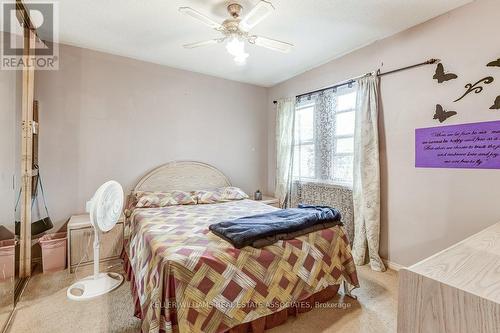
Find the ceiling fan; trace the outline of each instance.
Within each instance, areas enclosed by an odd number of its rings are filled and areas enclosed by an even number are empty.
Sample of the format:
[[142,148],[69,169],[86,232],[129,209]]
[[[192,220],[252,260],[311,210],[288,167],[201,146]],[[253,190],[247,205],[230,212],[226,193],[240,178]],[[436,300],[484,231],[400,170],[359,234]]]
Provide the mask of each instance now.
[[179,11],[184,14],[188,15],[211,28],[222,33],[223,37],[182,45],[189,49],[204,46],[223,43],[227,41],[226,46],[227,51],[233,56],[236,63],[241,65],[245,64],[249,55],[245,50],[245,42],[267,48],[276,51],[287,53],[291,51],[293,45],[289,43],[251,34],[248,32],[267,17],[274,9],[272,3],[267,1],[261,0],[245,17],[241,18],[243,7],[237,3],[232,3],[228,5],[227,10],[231,17],[220,23],[205,15],[189,7],[180,7]]

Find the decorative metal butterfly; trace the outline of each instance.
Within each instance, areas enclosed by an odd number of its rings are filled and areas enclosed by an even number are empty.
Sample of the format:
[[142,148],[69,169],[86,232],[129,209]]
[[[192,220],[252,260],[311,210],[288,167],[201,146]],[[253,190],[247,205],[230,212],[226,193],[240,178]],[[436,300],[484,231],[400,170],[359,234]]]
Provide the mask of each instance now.
[[433,79],[435,79],[440,83],[458,78],[458,77],[456,74],[452,73],[445,73],[443,65],[440,62],[437,66]]
[[439,104],[437,104],[436,106],[436,110],[433,119],[435,119],[439,120],[440,123],[442,123],[449,118],[457,114],[457,112],[455,111],[448,111],[444,110],[442,106]]
[[500,58],[487,64],[488,67],[500,67]]
[[497,96],[497,97],[494,103],[494,104],[489,108],[493,110],[497,109],[496,110],[500,109],[500,96]]

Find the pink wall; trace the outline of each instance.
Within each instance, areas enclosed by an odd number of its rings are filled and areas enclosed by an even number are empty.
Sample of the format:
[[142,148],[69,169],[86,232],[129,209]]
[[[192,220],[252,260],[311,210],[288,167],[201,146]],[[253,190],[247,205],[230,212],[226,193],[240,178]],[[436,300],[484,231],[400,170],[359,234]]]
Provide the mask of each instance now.
[[[500,68],[485,67],[486,63],[500,57],[500,45],[498,41],[500,0],[481,0],[473,3],[401,33],[373,44],[293,78],[269,90],[268,141],[269,176],[267,185],[271,191],[274,187],[275,153],[275,113],[272,100],[286,96],[291,96],[326,86],[380,68],[385,71],[420,62],[432,58],[442,59],[446,69],[459,74],[459,79],[440,85],[432,80],[434,65],[383,77],[381,85],[383,108],[380,118],[381,142],[382,196],[381,255],[393,262],[408,266],[500,220],[500,170],[415,169],[414,164],[414,129],[439,125],[431,118],[437,102],[449,109],[458,111],[459,115],[449,119],[445,124],[456,124],[500,119],[500,111],[489,110],[496,96],[500,94]],[[493,75],[497,81],[485,88],[482,94],[468,96],[458,103],[451,102],[462,94],[466,83],[474,82],[488,75]]]
[[239,83],[93,51],[62,45],[60,49],[60,71],[39,71],[36,77],[36,97],[40,102],[40,159],[41,171],[45,182],[49,208],[57,228],[73,214],[83,213],[85,205],[99,185],[109,179],[116,179],[129,191],[148,170],[173,160],[197,160],[211,164],[221,169],[235,185],[252,192],[267,185],[267,92],[265,88]]

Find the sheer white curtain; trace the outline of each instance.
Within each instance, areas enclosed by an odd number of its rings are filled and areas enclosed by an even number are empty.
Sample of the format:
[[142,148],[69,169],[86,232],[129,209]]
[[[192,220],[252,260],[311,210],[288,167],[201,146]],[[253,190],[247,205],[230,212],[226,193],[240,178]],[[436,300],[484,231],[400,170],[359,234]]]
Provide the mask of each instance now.
[[365,265],[367,250],[371,268],[376,271],[384,271],[385,267],[379,255],[380,215],[380,181],[378,127],[378,86],[379,78],[375,75],[359,79],[358,86],[356,108],[354,142],[353,190],[354,218],[354,232],[353,255],[356,265]]
[[277,104],[276,127],[276,153],[277,159],[276,178],[275,195],[278,199],[281,207],[289,207],[292,199],[291,196],[293,168],[293,152],[295,117],[295,97],[278,100]]

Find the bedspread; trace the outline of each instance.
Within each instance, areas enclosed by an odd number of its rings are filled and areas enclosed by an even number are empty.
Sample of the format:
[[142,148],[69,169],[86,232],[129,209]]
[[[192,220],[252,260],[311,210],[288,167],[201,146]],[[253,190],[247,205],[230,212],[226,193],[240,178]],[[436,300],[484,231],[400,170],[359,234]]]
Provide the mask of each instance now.
[[351,256],[349,242],[344,229],[338,226],[314,232],[291,240],[281,241],[261,249],[249,247],[237,249],[208,230],[208,225],[225,220],[273,211],[277,209],[250,199],[216,204],[175,206],[162,208],[135,209],[130,217],[131,231],[129,258],[135,277],[135,285],[140,301],[143,332],[222,332],[230,328],[291,306],[297,302],[329,286],[345,281],[354,286],[358,286],[355,267]]

